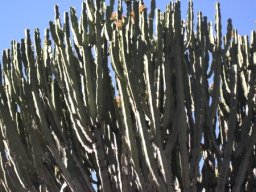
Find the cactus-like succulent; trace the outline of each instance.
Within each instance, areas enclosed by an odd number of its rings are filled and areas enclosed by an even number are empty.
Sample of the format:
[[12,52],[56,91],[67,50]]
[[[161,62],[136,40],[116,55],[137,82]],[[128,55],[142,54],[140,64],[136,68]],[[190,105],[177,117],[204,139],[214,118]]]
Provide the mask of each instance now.
[[55,9],[55,17],[46,30],[42,45],[39,30],[35,29],[33,41],[29,30],[25,30],[25,38],[20,42],[13,41],[10,49],[3,51],[0,72],[0,191],[87,191],[145,192],[198,191],[256,191],[255,181],[256,143],[255,105],[256,57],[256,31],[252,32],[251,41],[245,36],[241,36],[233,26],[231,19],[227,20],[227,34],[223,35],[220,4],[216,4],[215,28],[200,11],[195,22],[192,1],[189,1],[187,20],[182,20],[179,1],[170,3],[164,11],[156,10],[156,1],[152,0],[149,13],[143,1],[126,1],[126,11],[123,10],[123,1],[119,0],[115,11],[115,0],[110,0],[107,6],[105,1],[95,0],[83,1],[80,20],[76,15],[75,8],[70,8],[70,13],[65,12],[62,24],[57,5]]

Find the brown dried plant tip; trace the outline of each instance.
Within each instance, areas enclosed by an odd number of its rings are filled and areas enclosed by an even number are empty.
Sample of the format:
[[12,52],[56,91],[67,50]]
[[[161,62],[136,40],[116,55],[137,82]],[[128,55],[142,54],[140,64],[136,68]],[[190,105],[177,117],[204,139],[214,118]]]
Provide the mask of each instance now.
[[141,4],[139,7],[139,12],[140,14],[147,8],[143,5],[145,4]]
[[110,19],[110,20],[115,21],[113,20],[117,20],[118,16],[118,13],[116,12],[112,12]]
[[115,23],[117,29],[120,30],[122,29],[122,24],[123,24],[122,20],[117,20]]
[[130,16],[134,19],[135,18],[135,14],[133,10],[130,12]]
[[116,104],[119,109],[121,106],[121,97],[120,96],[116,96],[115,99]]

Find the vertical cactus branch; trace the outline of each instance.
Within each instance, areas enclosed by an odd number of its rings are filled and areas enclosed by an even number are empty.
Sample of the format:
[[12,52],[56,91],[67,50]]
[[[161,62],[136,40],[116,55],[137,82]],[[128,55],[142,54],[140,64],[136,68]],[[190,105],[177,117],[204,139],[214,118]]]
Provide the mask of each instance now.
[[142,1],[122,0],[106,2],[102,0],[88,0],[83,2],[80,20],[75,9],[71,6],[69,13],[65,11],[62,23],[58,7],[56,4],[54,21],[50,21],[42,43],[39,29],[34,30],[34,40],[30,36],[30,30],[25,29],[25,38],[20,42],[12,41],[11,48],[3,51],[0,66],[0,191],[90,191],[160,192],[189,191],[255,191],[255,155],[256,133],[255,129],[256,31],[252,32],[250,42],[248,36],[241,36],[233,26],[232,20],[228,18],[226,34],[222,35],[222,29],[220,3],[216,3],[216,10],[214,27],[200,11],[197,15],[197,22],[194,18],[193,1],[189,1],[186,21],[182,20],[181,1],[171,2],[164,11],[157,9],[155,0],[151,0],[149,7]]

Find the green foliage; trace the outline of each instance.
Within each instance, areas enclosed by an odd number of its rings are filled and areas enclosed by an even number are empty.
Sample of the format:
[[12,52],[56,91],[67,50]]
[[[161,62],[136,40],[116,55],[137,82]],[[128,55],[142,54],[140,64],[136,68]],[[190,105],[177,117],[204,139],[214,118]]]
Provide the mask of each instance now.
[[[57,191],[64,190],[77,192],[84,191],[122,191],[126,192],[143,191],[161,192],[178,191],[252,191],[256,190],[256,158],[255,154],[256,130],[255,124],[256,32],[252,33],[250,42],[247,36],[240,36],[233,27],[231,19],[227,20],[227,33],[223,36],[222,30],[220,4],[216,4],[215,28],[199,11],[196,22],[194,21],[193,2],[189,1],[188,18],[182,21],[179,1],[170,3],[164,12],[156,9],[155,0],[151,1],[150,11],[143,1],[117,1],[117,10],[113,10],[116,1],[112,0],[108,6],[101,0],[88,0],[83,2],[81,17],[78,19],[74,8],[70,7],[70,13],[64,13],[64,19],[62,24],[57,5],[55,8],[55,19],[49,23],[49,29],[45,29],[44,42],[41,41],[39,30],[35,29],[33,41],[29,30],[25,30],[25,37],[20,43],[13,41],[10,49],[3,51],[0,78],[0,191]],[[115,81],[111,80],[110,69],[114,69]]]

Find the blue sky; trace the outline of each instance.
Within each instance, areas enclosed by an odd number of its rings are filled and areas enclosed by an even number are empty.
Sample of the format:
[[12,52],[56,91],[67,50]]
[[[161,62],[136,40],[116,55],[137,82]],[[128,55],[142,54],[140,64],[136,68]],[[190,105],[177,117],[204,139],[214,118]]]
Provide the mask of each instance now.
[[[82,0],[75,0],[71,1],[65,0],[1,0],[0,13],[0,24],[1,28],[0,43],[0,50],[2,53],[2,49],[9,48],[11,40],[19,40],[24,37],[24,29],[29,28],[32,32],[37,26],[40,30],[42,34],[44,30],[48,26],[49,20],[52,20],[54,16],[54,5],[57,4],[60,6],[60,12],[68,11],[70,6],[75,6],[80,14],[80,9]],[[250,31],[256,29],[256,0],[245,0],[241,1],[237,0],[220,0],[222,11],[222,15],[223,27],[226,27],[226,21],[229,17],[233,19],[234,27],[238,29],[239,33],[243,35],[250,34]],[[204,15],[208,16],[209,20],[213,21],[214,17],[214,13],[215,9],[214,6],[216,2],[215,0],[194,0],[195,14],[198,10],[202,10]],[[170,1],[168,0],[157,0],[157,6],[163,10]],[[185,16],[187,9],[188,0],[181,0],[183,17]],[[150,0],[145,0],[147,7],[150,7]]]

